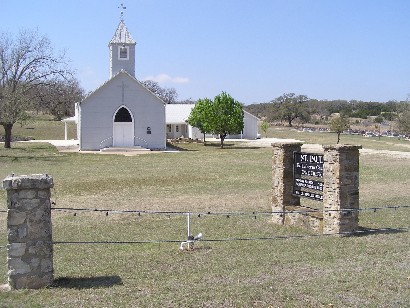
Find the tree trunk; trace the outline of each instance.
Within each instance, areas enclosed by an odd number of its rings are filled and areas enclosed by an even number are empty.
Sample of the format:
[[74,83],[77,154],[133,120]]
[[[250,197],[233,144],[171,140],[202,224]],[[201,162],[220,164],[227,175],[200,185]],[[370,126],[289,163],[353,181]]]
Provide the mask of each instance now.
[[11,148],[11,139],[12,135],[11,135],[13,124],[7,123],[8,124],[3,124],[4,129],[5,133],[5,141],[4,148]]
[[224,147],[224,142],[225,136],[221,134],[220,135],[221,144],[220,147],[222,150]]
[[287,120],[288,122],[288,126],[291,127],[292,127],[292,122],[293,118],[292,120],[289,116]]
[[340,134],[342,134],[338,132],[337,135],[337,144],[339,144],[340,140]]
[[204,131],[203,136],[203,140],[204,146],[206,146],[206,142],[205,137],[206,137],[206,133]]

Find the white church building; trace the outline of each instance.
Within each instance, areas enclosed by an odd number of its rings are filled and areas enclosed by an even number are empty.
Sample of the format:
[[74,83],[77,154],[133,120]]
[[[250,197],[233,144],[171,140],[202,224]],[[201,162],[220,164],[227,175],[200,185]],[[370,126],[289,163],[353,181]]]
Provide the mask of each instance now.
[[[195,105],[193,104],[167,104],[166,107],[166,135],[167,139],[173,139],[182,137],[194,139],[203,139],[203,135],[198,128],[193,127],[186,123],[186,121]],[[228,135],[227,138],[230,139],[254,139],[258,138],[258,123],[259,119],[255,116],[244,110],[244,128],[241,134],[235,135]],[[219,137],[217,136],[207,135],[207,137]]]
[[158,97],[141,84],[135,77],[135,47],[136,43],[133,39],[122,18],[113,37],[109,43],[110,59],[110,79],[93,92],[77,105],[78,113],[77,133],[81,150],[98,150],[108,147],[128,147],[139,146],[150,149],[166,149],[165,120],[165,103]]
[[[196,139],[202,139],[203,137],[199,130],[187,124],[186,121],[194,105],[184,104],[167,104],[141,84],[135,77],[135,48],[136,44],[126,26],[122,17],[113,37],[109,43],[110,65],[110,79],[90,94],[81,102],[76,105],[77,136],[79,141],[80,150],[98,150],[111,147],[134,147],[138,146],[149,149],[166,149],[166,140],[181,137]],[[258,119],[244,110],[244,129],[242,134],[228,138],[237,138],[256,139],[258,134]]]

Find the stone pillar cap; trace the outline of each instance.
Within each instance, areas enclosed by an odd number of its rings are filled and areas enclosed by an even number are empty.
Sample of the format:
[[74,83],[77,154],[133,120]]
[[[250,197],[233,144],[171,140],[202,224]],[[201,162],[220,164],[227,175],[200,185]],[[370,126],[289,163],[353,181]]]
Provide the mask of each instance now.
[[53,178],[46,174],[33,174],[31,175],[18,175],[20,176],[11,175],[7,176],[3,181],[3,189],[9,190],[28,189],[45,189],[53,187]]
[[271,144],[271,146],[282,147],[298,146],[302,146],[304,143],[295,141],[296,142],[275,142]]
[[323,149],[328,150],[353,150],[362,149],[362,145],[358,145],[340,144],[334,144],[332,145],[322,145]]

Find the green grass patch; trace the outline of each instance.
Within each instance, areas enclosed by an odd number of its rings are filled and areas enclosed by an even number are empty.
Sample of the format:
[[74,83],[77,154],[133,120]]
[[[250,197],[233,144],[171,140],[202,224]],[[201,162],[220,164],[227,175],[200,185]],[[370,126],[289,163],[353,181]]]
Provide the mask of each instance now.
[[[19,123],[14,124],[12,131],[12,137],[16,137],[33,139],[38,140],[60,140],[64,139],[65,129],[64,122],[58,121],[53,120],[51,116],[45,115],[35,115],[25,123],[23,125]],[[70,121],[67,126],[67,135],[68,139],[76,139],[76,125]],[[3,126],[0,126],[0,136],[4,136],[4,130]]]
[[[401,307],[408,305],[410,294],[410,243],[408,231],[399,229],[409,227],[410,209],[400,209],[360,213],[360,224],[363,228],[390,229],[372,234],[346,238],[338,238],[331,236],[317,236],[300,228],[274,226],[267,215],[191,215],[191,233],[204,233],[204,239],[275,238],[270,240],[198,242],[193,252],[179,251],[179,243],[111,244],[56,244],[54,248],[55,283],[52,287],[40,290],[25,290],[0,293],[0,306],[56,307],[63,306],[208,307],[318,307],[322,306]],[[228,143],[223,151],[215,144],[205,146],[198,144],[180,144],[181,152],[133,156],[60,153],[48,144],[15,143],[12,149],[0,149],[0,177],[5,178],[9,174],[47,173],[53,177],[55,185],[51,192],[55,207],[173,211],[223,212],[228,211],[246,212],[270,210],[271,188],[271,148],[251,149]],[[69,210],[53,212],[53,241],[135,241],[186,240],[186,216],[168,214],[128,214]],[[408,192],[410,168],[408,159],[375,155],[361,155],[360,162],[360,204],[365,208],[388,205],[410,205],[410,197]],[[7,282],[6,250],[2,247],[0,253],[0,282]],[[0,212],[0,247],[6,244],[6,214]],[[6,209],[6,195],[3,189],[0,193],[0,210]]]

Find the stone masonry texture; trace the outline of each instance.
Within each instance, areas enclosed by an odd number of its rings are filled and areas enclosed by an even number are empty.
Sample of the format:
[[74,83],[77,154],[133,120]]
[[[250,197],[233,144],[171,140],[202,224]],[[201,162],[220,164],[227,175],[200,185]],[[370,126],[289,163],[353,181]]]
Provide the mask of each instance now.
[[[272,212],[281,212],[285,211],[285,206],[300,206],[300,198],[296,196],[293,196],[293,153],[302,151],[301,150],[302,143],[273,143],[272,170]],[[284,213],[280,214],[273,214],[273,221],[278,224],[284,224],[285,217]]]
[[[305,208],[300,206],[300,197],[293,195],[293,152],[301,152],[302,143],[272,143],[273,150],[272,163],[272,211],[275,212],[272,216],[273,222],[277,224],[286,224],[302,226],[328,234],[347,235],[358,230],[359,223],[359,150],[362,147],[358,145],[324,145],[323,184],[324,182],[323,195],[323,215],[316,216],[302,213]],[[295,211],[293,210],[301,211],[290,213],[285,211]]]
[[38,289],[50,285],[53,281],[53,251],[52,234],[51,213],[50,190],[53,186],[53,179],[47,175],[30,175],[14,176],[7,176],[3,181],[3,188],[7,190],[7,195],[8,215],[7,220],[8,242],[7,250],[8,254],[8,278],[9,284],[12,289]]
[[323,218],[323,234],[348,234],[357,231],[359,220],[359,150],[362,146],[354,145],[324,145],[324,183]]

